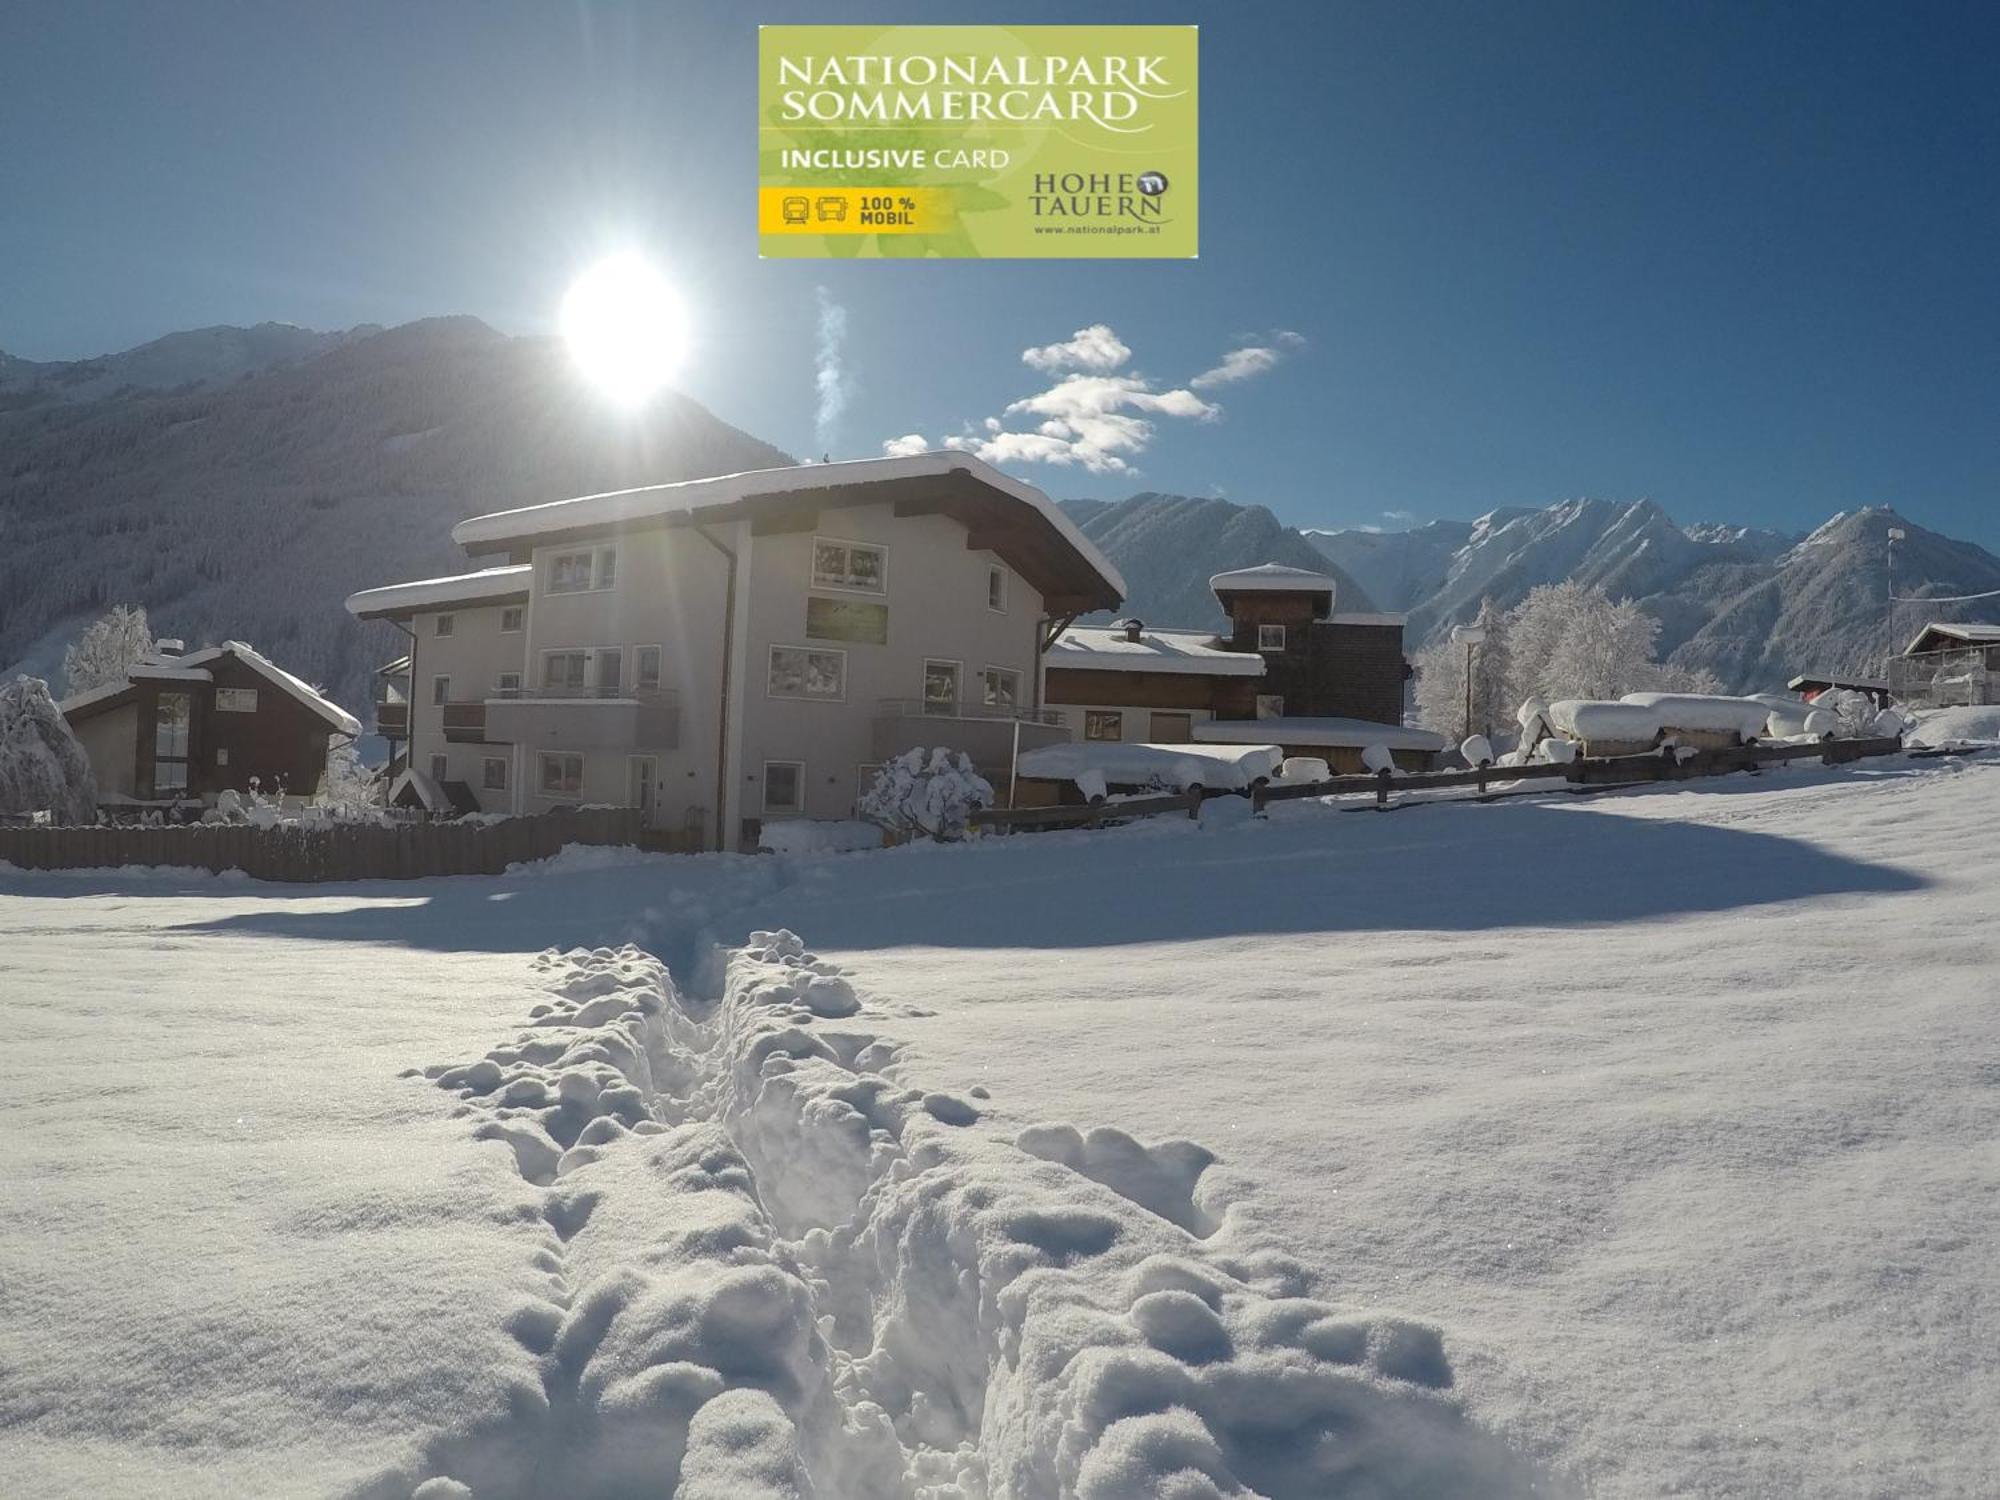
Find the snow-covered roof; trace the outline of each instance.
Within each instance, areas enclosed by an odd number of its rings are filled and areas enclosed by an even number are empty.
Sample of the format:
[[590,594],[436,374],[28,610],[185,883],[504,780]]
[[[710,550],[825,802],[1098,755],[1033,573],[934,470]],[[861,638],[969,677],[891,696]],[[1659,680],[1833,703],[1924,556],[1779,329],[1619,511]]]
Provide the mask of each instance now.
[[1444,737],[1428,731],[1352,718],[1279,716],[1246,720],[1207,720],[1192,725],[1197,740],[1247,744],[1302,745],[1355,749],[1377,744],[1389,749],[1442,751],[1447,743]]
[[211,674],[204,670],[165,666],[146,661],[132,667],[125,678],[112,681],[62,700],[57,707],[67,717],[124,693],[135,679],[196,682],[212,681]]
[[221,646],[208,648],[179,659],[183,665],[193,666],[229,655],[255,670],[327,723],[337,732],[352,736],[361,734],[362,727],[357,719],[301,679],[281,668],[246,643],[238,641],[225,641]]
[[1258,677],[1266,670],[1262,658],[1252,653],[1231,651],[1218,645],[1212,632],[1142,630],[1139,641],[1131,641],[1123,629],[1071,628],[1058,637],[1050,648],[1045,661],[1054,668]]
[[1268,563],[1252,567],[1223,572],[1209,577],[1209,587],[1217,593],[1260,591],[1285,592],[1333,592],[1337,587],[1336,580],[1327,574],[1273,563]]
[[1830,687],[1872,691],[1886,691],[1890,685],[1883,679],[1834,673],[1805,673],[1794,677],[1787,684],[1788,688],[1795,691],[1812,684],[1823,684]]
[[1403,613],[1371,611],[1334,612],[1328,618],[1329,623],[1362,626],[1402,627],[1406,622],[1406,617]]
[[376,619],[410,614],[422,609],[458,605],[471,605],[527,598],[531,581],[532,564],[497,566],[458,575],[381,586],[357,592],[346,599],[346,608],[359,619]]
[[1926,625],[1904,650],[1906,655],[1918,653],[1927,639],[1934,636],[1967,644],[2000,644],[2000,624],[1972,623],[1968,624],[1933,622]]
[[424,810],[434,813],[450,811],[451,802],[435,779],[426,772],[415,767],[406,767],[391,784],[386,795],[388,805],[397,807],[402,792],[407,788],[413,792]]
[[692,518],[765,500],[877,484],[963,475],[1036,513],[1077,554],[1120,601],[1127,590],[1121,574],[1045,493],[996,469],[965,451],[933,451],[909,455],[757,470],[723,476],[602,493],[468,518],[453,527],[452,538],[467,550],[525,541],[556,532],[673,517]]
[[254,670],[326,722],[338,733],[354,736],[362,733],[359,721],[301,679],[284,670],[250,646],[240,641],[226,641],[221,645],[180,656],[145,658],[128,670],[127,677],[65,700],[59,707],[66,717],[125,692],[134,680],[181,682],[211,682],[214,676],[205,665],[230,655]]

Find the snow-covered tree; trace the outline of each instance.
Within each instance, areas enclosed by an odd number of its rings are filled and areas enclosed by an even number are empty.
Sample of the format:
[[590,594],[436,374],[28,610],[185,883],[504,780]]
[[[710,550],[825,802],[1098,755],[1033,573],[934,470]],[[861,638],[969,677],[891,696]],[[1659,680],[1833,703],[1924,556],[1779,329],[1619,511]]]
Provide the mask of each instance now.
[[[1513,695],[1513,668],[1507,616],[1490,597],[1484,599],[1474,623],[1486,629],[1486,638],[1471,652],[1472,702],[1471,732],[1488,734],[1511,728],[1519,699]],[[1465,733],[1467,648],[1446,638],[1421,651],[1417,656],[1416,703],[1420,722],[1455,736]]]
[[58,823],[89,824],[96,819],[96,783],[88,757],[60,712],[45,680],[23,676],[0,688],[0,813],[50,812]]
[[144,607],[118,605],[92,623],[65,651],[63,668],[68,697],[123,679],[131,667],[156,649]]
[[972,813],[993,803],[993,786],[979,775],[966,754],[938,748],[910,750],[883,765],[856,808],[860,817],[904,836],[921,834],[943,841],[965,837]]
[[[1629,601],[1614,602],[1600,589],[1568,581],[1536,588],[1505,616],[1483,604],[1479,622],[1489,628],[1489,644],[1474,649],[1475,731],[1512,727],[1515,707],[1529,699],[1614,699],[1633,691],[1718,692],[1721,685],[1711,673],[1654,661],[1658,622]],[[1420,653],[1417,703],[1421,722],[1442,732],[1457,735],[1464,718],[1464,647],[1446,639]]]

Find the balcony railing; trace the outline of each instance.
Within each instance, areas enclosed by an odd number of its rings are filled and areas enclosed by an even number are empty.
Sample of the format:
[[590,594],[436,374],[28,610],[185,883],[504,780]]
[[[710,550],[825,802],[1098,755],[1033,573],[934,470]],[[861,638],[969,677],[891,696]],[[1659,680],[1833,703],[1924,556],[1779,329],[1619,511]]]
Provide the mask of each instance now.
[[502,700],[553,700],[562,701],[632,699],[643,702],[672,696],[671,690],[656,688],[626,689],[617,685],[590,685],[546,686],[538,687],[512,687],[496,689],[487,697]]
[[680,735],[680,693],[669,689],[624,690],[605,687],[552,687],[497,690],[480,705],[486,739],[544,749],[677,749]]
[[377,733],[387,738],[406,739],[409,732],[409,706],[407,702],[397,701],[378,701],[374,706],[374,716]]
[[1013,706],[990,705],[962,700],[936,701],[918,698],[888,698],[879,700],[879,714],[887,717],[937,718],[1060,726],[1065,722],[1059,709],[1038,710]]

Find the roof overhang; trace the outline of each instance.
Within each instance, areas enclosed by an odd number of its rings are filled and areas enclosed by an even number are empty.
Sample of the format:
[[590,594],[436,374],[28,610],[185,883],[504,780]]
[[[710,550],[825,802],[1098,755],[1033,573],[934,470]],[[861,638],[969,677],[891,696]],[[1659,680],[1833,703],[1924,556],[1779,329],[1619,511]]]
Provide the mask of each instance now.
[[1195,740],[1206,742],[1325,746],[1335,748],[1364,748],[1375,744],[1391,750],[1442,751],[1448,745],[1444,736],[1427,731],[1357,719],[1321,717],[1278,717],[1243,720],[1206,720],[1191,726]]
[[[1933,622],[1925,625],[1905,649],[1904,656],[1921,654],[1927,650],[1951,649],[1947,642],[1962,646],[2000,645],[2000,626],[1984,625],[1965,625]],[[1933,637],[1941,638],[1937,644],[1926,645]]]
[[1123,577],[1047,495],[966,453],[943,451],[896,457],[771,469],[588,496],[470,518],[453,527],[453,539],[472,553],[508,548],[521,564],[533,547],[589,540],[653,529],[748,520],[754,533],[771,534],[812,530],[821,511],[876,504],[891,504],[898,516],[946,515],[967,529],[966,547],[997,554],[1043,595],[1050,614],[1069,614],[1117,607],[1126,592]]
[[524,563],[445,577],[382,586],[357,592],[346,599],[346,609],[360,620],[407,619],[421,612],[528,602],[532,569]]

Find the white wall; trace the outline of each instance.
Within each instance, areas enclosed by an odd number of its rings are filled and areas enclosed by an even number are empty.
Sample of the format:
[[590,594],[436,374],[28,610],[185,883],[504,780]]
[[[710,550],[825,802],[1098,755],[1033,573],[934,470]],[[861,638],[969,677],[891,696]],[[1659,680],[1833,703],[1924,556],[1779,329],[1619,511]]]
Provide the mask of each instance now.
[[[959,661],[961,703],[980,703],[982,668],[1008,668],[1020,673],[1020,707],[1032,706],[1038,662],[1038,622],[1044,609],[1041,595],[991,553],[967,549],[965,527],[942,515],[896,518],[892,505],[882,504],[823,511],[816,531],[757,537],[754,544],[740,784],[743,818],[763,818],[763,763],[767,760],[803,761],[806,817],[847,818],[857,795],[857,768],[873,762],[873,727],[884,699],[922,699],[927,657]],[[846,652],[846,693],[840,703],[772,697],[768,691],[770,648],[776,644]],[[812,587],[814,537],[884,544],[888,553],[883,593]],[[887,605],[887,645],[815,639],[806,636],[807,598],[814,596]],[[1006,609],[988,608],[988,567],[1001,566],[1006,574]],[[950,744],[949,720],[940,719],[937,742]]]

